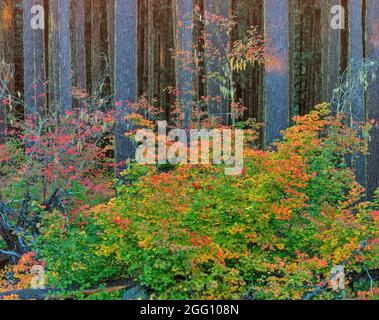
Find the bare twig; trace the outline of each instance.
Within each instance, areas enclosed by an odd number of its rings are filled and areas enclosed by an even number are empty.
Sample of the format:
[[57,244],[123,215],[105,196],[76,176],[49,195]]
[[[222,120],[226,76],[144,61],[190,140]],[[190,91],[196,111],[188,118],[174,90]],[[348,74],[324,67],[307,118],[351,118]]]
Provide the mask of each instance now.
[[[304,296],[303,300],[310,300],[321,293],[328,284],[328,280],[330,280],[334,278],[336,274],[336,272],[330,275],[328,279],[326,279],[318,286],[314,288],[314,290],[308,293]],[[351,256],[340,264],[340,266],[345,266],[353,259],[365,249],[367,243],[368,242],[364,241],[360,243],[360,248],[353,252]]]
[[11,256],[19,259],[20,257],[21,259],[21,255],[16,252],[12,251],[10,251],[0,250],[0,254],[2,254],[6,256]]

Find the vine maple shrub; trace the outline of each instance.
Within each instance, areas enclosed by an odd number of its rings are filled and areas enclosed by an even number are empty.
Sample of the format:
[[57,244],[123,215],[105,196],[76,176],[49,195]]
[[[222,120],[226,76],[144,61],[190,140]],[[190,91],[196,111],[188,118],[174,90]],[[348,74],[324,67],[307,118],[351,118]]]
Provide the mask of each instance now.
[[[16,119],[13,123],[13,128],[8,134],[7,143],[0,146],[2,153],[0,160],[0,173],[8,178],[1,181],[1,186],[5,191],[13,185],[18,188],[17,182],[31,185],[38,185],[43,199],[47,199],[49,195],[57,189],[64,188],[75,180],[84,184],[91,177],[101,176],[107,168],[112,165],[112,161],[107,154],[110,148],[104,146],[106,140],[111,138],[111,134],[114,123],[114,111],[105,112],[97,108],[90,109],[82,107],[68,111],[63,114],[53,113],[46,115],[29,117],[22,123]],[[37,178],[41,183],[34,183]]]
[[[356,132],[345,127],[343,116],[332,117],[326,106],[322,104],[309,114],[294,119],[295,125],[283,133],[284,141],[275,143],[275,148],[265,151],[253,148],[251,142],[245,149],[245,167],[241,176],[226,176],[222,166],[199,166],[179,165],[168,170],[158,166],[133,165],[124,173],[129,185],[119,185],[116,197],[108,203],[81,210],[69,221],[57,212],[45,214],[42,223],[42,233],[39,255],[48,267],[47,278],[51,285],[66,288],[76,284],[85,287],[115,279],[132,279],[147,289],[151,298],[186,299],[237,299],[252,297],[256,299],[300,299],[320,287],[321,298],[335,298],[339,293],[332,290],[330,284],[331,270],[340,264],[345,267],[347,284],[353,285],[354,274],[378,268],[378,214],[379,202],[363,202],[364,190],[355,180],[354,172],[346,166],[346,158],[367,150],[366,143],[360,140]],[[368,293],[359,295],[373,297],[376,291],[366,287]]]
[[113,148],[109,146],[114,120],[113,112],[104,111],[97,105],[86,105],[82,99],[83,104],[78,108],[62,114],[55,112],[33,116],[21,121],[17,118],[11,119],[12,126],[8,131],[8,135],[5,144],[0,145],[1,154],[0,159],[0,210],[1,216],[0,227],[1,235],[6,244],[0,243],[2,249],[14,251],[13,257],[30,252],[38,237],[40,224],[44,212],[57,210],[66,215],[85,204],[95,204],[109,199],[114,193],[112,178],[114,163],[111,157]]

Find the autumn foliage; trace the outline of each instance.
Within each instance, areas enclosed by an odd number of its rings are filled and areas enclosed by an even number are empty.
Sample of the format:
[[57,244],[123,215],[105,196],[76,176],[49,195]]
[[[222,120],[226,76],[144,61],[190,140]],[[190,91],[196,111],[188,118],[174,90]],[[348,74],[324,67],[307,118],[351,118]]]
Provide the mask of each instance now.
[[[339,293],[332,291],[330,285],[331,269],[339,264],[346,268],[346,285],[352,284],[353,275],[378,267],[378,202],[364,202],[364,190],[355,180],[352,170],[347,167],[346,160],[357,153],[366,151],[366,144],[359,139],[356,132],[346,127],[342,116],[332,117],[324,104],[308,115],[294,118],[295,125],[284,132],[284,142],[279,142],[271,149],[262,151],[249,144],[245,151],[245,166],[243,175],[235,177],[225,176],[222,166],[180,166],[172,168],[133,165],[124,173],[126,184],[119,185],[116,197],[108,203],[84,208],[68,219],[59,212],[46,213],[43,218],[39,257],[48,265],[48,280],[54,286],[69,287],[76,284],[86,287],[114,279],[131,279],[146,288],[153,299],[239,299],[244,298],[267,299],[302,299],[319,287],[323,289],[312,298],[337,298]],[[363,295],[374,297],[375,291],[366,291]]]

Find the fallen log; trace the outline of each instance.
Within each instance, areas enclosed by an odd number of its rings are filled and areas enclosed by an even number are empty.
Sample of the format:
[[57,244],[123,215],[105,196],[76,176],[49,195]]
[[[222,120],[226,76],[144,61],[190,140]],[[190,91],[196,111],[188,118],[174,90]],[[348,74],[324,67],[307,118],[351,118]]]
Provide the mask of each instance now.
[[56,294],[61,291],[54,289],[27,289],[23,290],[16,290],[0,293],[0,300],[11,296],[17,296],[19,299],[24,300],[44,300],[48,297],[53,294]]
[[32,289],[16,290],[4,292],[0,292],[0,300],[12,296],[16,296],[22,300],[44,300],[48,299],[52,300],[67,299],[73,298],[75,297],[74,293],[78,293],[83,295],[88,296],[104,292],[106,293],[110,293],[127,289],[134,286],[136,284],[130,281],[125,282],[115,282],[106,286],[103,288],[97,288],[85,290],[71,289],[58,289],[54,288],[40,289]]

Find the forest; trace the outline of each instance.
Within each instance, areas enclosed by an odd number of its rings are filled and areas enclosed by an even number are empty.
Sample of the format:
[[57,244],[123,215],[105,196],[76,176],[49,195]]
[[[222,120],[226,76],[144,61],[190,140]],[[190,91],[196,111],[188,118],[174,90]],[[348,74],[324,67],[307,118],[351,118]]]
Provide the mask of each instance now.
[[379,300],[379,0],[0,0],[0,300]]

